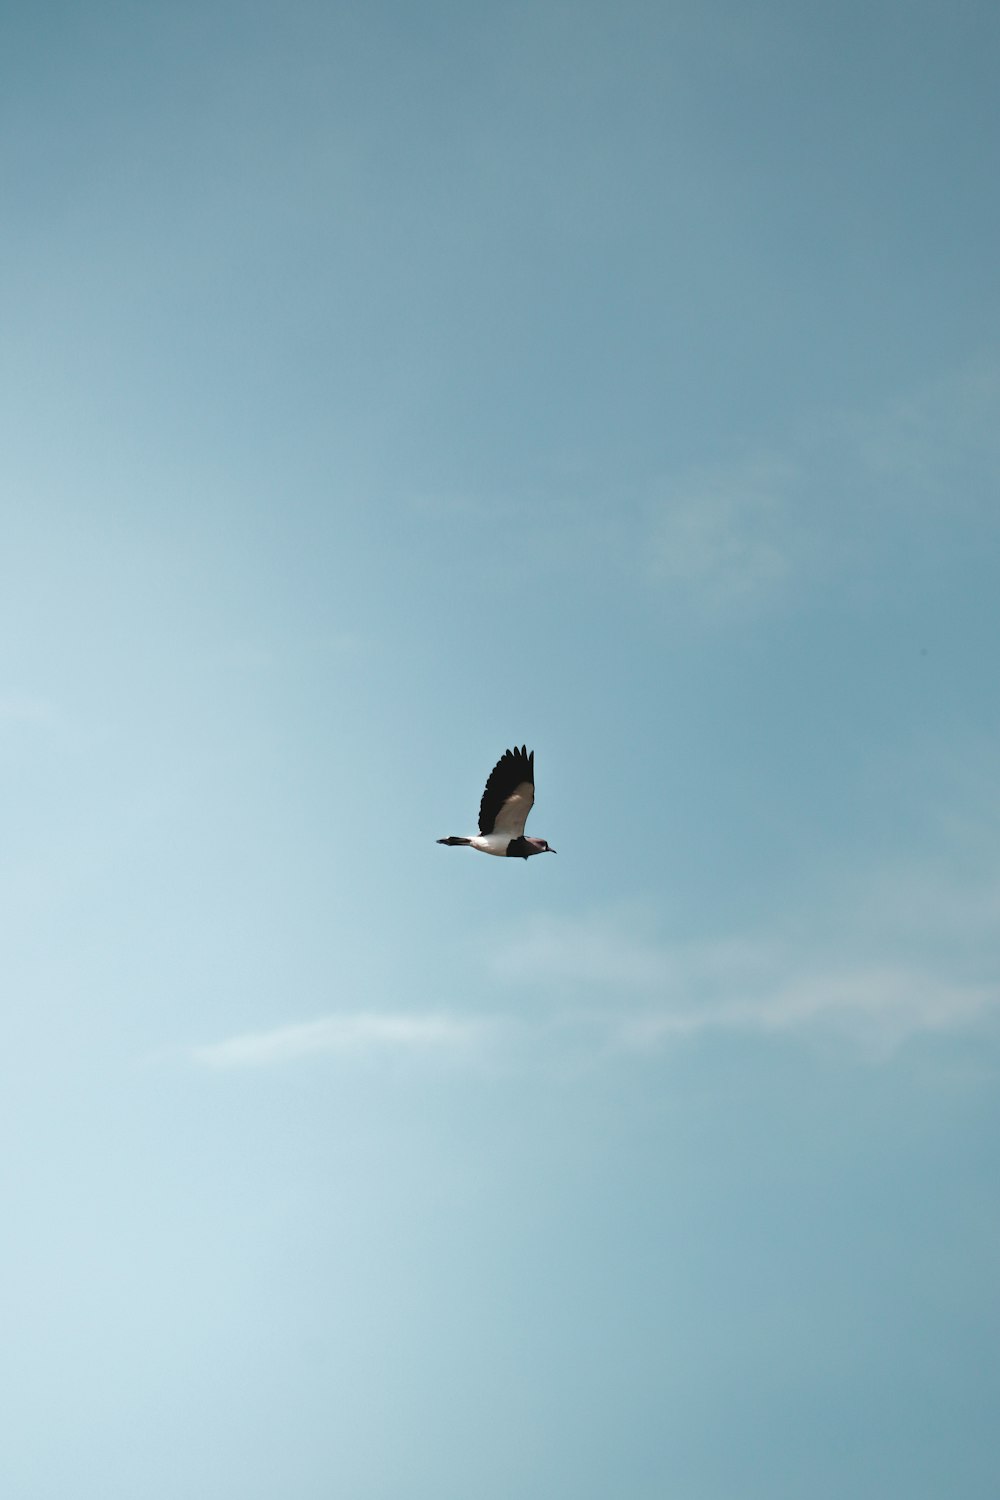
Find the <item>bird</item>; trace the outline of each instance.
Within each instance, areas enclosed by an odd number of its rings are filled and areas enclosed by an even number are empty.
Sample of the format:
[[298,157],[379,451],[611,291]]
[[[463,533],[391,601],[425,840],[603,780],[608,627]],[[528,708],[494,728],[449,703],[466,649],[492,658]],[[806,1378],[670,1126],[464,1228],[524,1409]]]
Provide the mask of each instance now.
[[527,859],[545,852],[556,852],[545,839],[526,837],[523,830],[534,800],[534,751],[529,753],[523,745],[520,749],[507,749],[490,773],[481,801],[479,817],[479,835],[471,837],[450,836],[436,841],[447,846],[466,846],[495,856]]

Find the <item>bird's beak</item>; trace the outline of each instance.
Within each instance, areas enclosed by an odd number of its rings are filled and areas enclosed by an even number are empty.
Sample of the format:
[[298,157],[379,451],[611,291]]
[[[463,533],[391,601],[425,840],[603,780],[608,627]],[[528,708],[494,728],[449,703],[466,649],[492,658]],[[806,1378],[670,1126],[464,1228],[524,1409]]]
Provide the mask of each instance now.
[[547,852],[553,852],[553,853],[557,852],[555,849],[550,846],[549,845],[546,851]]

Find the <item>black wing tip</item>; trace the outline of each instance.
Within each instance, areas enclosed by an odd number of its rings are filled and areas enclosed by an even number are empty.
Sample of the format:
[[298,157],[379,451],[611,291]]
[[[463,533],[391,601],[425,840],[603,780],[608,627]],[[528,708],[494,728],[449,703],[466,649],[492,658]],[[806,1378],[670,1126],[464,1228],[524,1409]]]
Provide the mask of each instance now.
[[522,744],[520,748],[507,749],[495,768],[495,772],[505,767],[512,771],[527,772],[527,779],[533,783],[533,771],[534,751],[528,752],[526,746]]

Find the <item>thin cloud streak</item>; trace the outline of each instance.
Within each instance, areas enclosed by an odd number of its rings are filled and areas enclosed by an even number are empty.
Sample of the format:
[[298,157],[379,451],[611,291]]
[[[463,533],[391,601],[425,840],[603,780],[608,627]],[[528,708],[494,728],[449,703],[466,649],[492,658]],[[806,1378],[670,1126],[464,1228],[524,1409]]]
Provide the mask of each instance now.
[[439,1013],[416,1015],[401,1013],[363,1012],[330,1016],[260,1032],[241,1034],[216,1043],[194,1047],[191,1054],[196,1063],[214,1069],[258,1068],[287,1063],[322,1054],[355,1056],[376,1053],[452,1053],[480,1047],[494,1032],[496,1024],[488,1020],[462,1018]]
[[1000,1009],[1000,987],[951,983],[914,970],[874,968],[834,974],[800,975],[754,996],[731,999],[718,998],[699,1006],[667,1006],[616,1020],[611,1028],[615,1042],[625,1049],[650,1050],[671,1039],[722,1030],[767,1033],[821,1033],[851,1041],[870,1059],[890,1056],[907,1040],[919,1034],[951,1032],[969,1028]]

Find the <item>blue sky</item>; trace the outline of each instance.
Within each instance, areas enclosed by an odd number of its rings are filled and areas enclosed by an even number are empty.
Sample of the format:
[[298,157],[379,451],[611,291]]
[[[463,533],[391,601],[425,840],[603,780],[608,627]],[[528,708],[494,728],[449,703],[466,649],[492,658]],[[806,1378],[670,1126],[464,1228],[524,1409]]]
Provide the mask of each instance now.
[[[994,6],[717,4],[41,4],[0,22],[1,245],[0,927],[4,1493],[41,1497],[412,1500],[663,1500],[991,1499],[997,1494],[1000,980],[998,106],[999,25]],[[515,742],[536,749],[537,803],[528,828],[560,850],[557,859],[501,863],[434,843],[471,829],[488,769]]]

